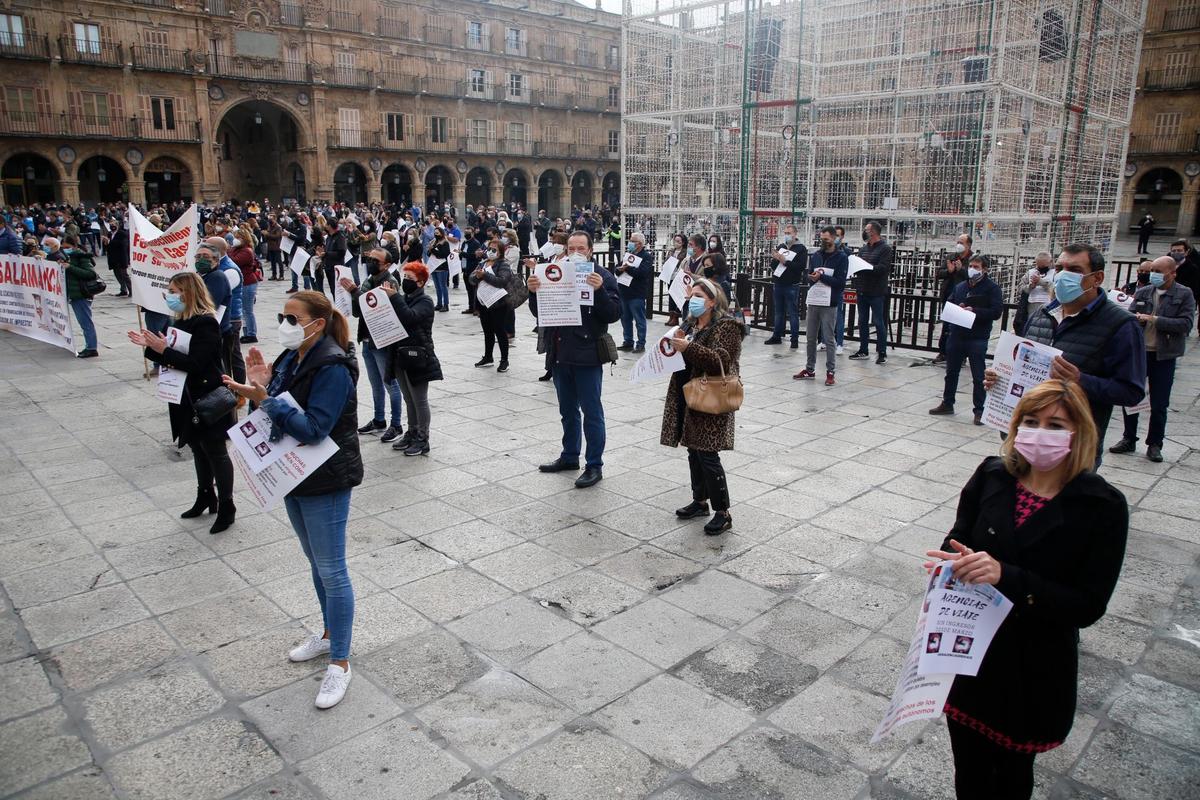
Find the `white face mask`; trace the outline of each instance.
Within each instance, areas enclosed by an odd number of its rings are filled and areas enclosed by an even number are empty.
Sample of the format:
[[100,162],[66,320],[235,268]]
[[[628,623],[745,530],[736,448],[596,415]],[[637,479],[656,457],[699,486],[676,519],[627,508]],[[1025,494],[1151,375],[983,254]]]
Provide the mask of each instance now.
[[968,276],[969,280],[974,281],[978,280],[983,274],[981,270],[977,268],[973,267],[968,267]]
[[297,324],[293,324],[286,321],[280,323],[278,330],[278,340],[281,346],[286,350],[292,350],[296,349],[308,338],[304,333],[304,326]]

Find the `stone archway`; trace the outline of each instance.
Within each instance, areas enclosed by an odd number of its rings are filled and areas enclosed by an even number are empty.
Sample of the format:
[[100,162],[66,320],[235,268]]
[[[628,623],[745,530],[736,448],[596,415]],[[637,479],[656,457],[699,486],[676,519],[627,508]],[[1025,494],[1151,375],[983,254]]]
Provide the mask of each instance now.
[[547,216],[554,218],[562,217],[564,213],[561,202],[561,193],[564,182],[562,174],[554,169],[547,169],[540,174],[538,182],[538,209],[546,212]]
[[1174,170],[1166,167],[1159,167],[1147,171],[1138,178],[1134,188],[1132,222],[1135,227],[1148,211],[1156,220],[1156,230],[1162,233],[1169,231],[1175,232],[1179,221],[1184,183],[1182,176]]
[[281,197],[294,191],[291,175],[285,173],[283,165],[300,160],[300,153],[307,140],[302,123],[289,109],[268,100],[248,99],[232,106],[224,112],[216,128],[215,146],[217,150],[222,198],[227,199],[267,199],[277,203]]
[[411,171],[404,164],[392,163],[382,172],[382,199],[386,203],[395,205],[400,208],[411,208],[413,196],[413,180]]
[[424,210],[427,214],[436,206],[453,206],[455,201],[454,194],[454,186],[455,182],[454,173],[447,167],[438,165],[430,168],[425,177],[425,203]]
[[604,176],[602,184],[601,195],[602,203],[608,204],[610,208],[614,208],[620,204],[620,177],[619,173],[615,171],[611,171]]
[[524,170],[517,168],[508,170],[504,177],[502,189],[502,197],[504,202],[511,203],[527,209],[528,205],[528,192],[529,180]]
[[491,200],[492,174],[489,170],[483,167],[475,167],[466,175],[466,204],[470,206],[486,206],[490,204]]
[[144,175],[147,206],[154,206],[180,201],[191,202],[194,196],[192,171],[184,162],[170,156],[160,156],[150,161],[145,168]]
[[571,206],[583,209],[590,207],[592,203],[592,175],[588,170],[580,169],[572,176],[571,189]]
[[103,155],[95,155],[81,162],[77,171],[80,201],[85,204],[108,203],[128,200],[128,175],[124,167],[114,159]]
[[4,187],[3,196],[3,204],[10,206],[25,205],[35,203],[53,203],[58,200],[56,186],[58,174],[53,162],[42,156],[31,153],[17,153],[6,159],[0,169]]
[[367,182],[366,171],[359,163],[352,161],[348,161],[339,165],[334,172],[334,201],[352,204],[367,202]]

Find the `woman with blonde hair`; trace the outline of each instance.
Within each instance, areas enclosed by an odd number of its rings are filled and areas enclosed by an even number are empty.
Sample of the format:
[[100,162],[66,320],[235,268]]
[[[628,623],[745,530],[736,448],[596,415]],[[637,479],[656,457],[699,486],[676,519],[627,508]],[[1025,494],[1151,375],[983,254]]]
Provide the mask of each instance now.
[[738,374],[741,345],[745,329],[740,321],[730,316],[728,299],[721,287],[709,279],[697,277],[693,283],[688,301],[685,306],[683,324],[670,341],[670,345],[683,356],[685,366],[671,376],[666,397],[660,437],[661,444],[671,447],[682,445],[687,448],[693,502],[675,512],[681,520],[708,515],[710,501],[714,517],[704,526],[705,535],[718,535],[732,527],[729,493],[719,451],[734,449],[735,412],[707,413],[689,407],[685,401],[684,387],[692,378],[707,377],[714,381]]
[[236,421],[232,410],[215,421],[205,423],[196,412],[193,403],[222,385],[221,334],[212,299],[203,280],[195,271],[178,272],[169,282],[165,300],[174,315],[174,322],[161,334],[145,330],[128,333],[129,341],[143,348],[145,357],[153,363],[186,373],[185,389],[179,403],[170,403],[168,409],[173,439],[192,448],[197,480],[197,497],[193,506],[180,515],[186,519],[216,512],[217,517],[209,532],[213,534],[224,531],[235,522],[236,510],[233,500],[233,467],[226,448],[226,432]]
[[1103,616],[1121,570],[1130,515],[1123,495],[1092,471],[1098,436],[1085,394],[1078,384],[1053,379],[1028,390],[1016,406],[1000,456],[986,458],[962,490],[955,524],[939,550],[928,551],[927,570],[942,560],[951,560],[956,581],[993,585],[1014,604],[988,649],[976,676],[956,676],[945,707],[955,765],[956,797],[985,797],[1024,800],[1032,795],[1034,755],[1061,746],[1073,724],[1076,700],[1079,629],[1092,625]]
[[[284,498],[285,508],[311,568],[311,575],[324,620],[323,636],[311,636],[288,653],[290,660],[301,663],[328,653],[330,661],[315,702],[318,708],[330,708],[342,700],[352,676],[348,661],[354,612],[354,595],[346,564],[345,543],[352,487],[362,483],[363,469],[357,430],[356,401],[357,362],[347,322],[322,292],[303,290],[288,298],[279,319],[279,342],[284,352],[268,367],[260,350],[252,346],[247,357],[247,384],[238,384],[226,375],[225,384],[236,393],[260,405],[271,420],[270,441],[278,441],[287,433],[306,445],[316,445],[329,436],[339,449]],[[278,397],[289,392],[294,404]]]

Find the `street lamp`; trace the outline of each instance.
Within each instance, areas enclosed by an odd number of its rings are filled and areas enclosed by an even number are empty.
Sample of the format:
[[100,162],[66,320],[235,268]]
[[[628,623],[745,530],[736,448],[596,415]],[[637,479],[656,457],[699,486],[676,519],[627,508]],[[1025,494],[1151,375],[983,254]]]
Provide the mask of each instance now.
[[105,182],[107,179],[107,174],[106,170],[102,166],[98,170],[96,175],[98,182]]
[[261,125],[263,121],[262,116],[260,112],[255,112],[254,121],[256,125]]
[[36,177],[36,173],[33,167],[30,165],[25,167],[24,174],[26,181],[34,181]]

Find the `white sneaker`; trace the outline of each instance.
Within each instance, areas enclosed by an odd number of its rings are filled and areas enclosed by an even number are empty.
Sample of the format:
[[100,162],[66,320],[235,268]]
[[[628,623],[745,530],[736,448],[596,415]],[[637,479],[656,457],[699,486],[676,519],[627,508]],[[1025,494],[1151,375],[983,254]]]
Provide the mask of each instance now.
[[330,641],[319,636],[313,635],[291,650],[288,654],[288,658],[294,662],[302,662],[310,660],[330,652]]
[[326,673],[315,701],[316,708],[327,709],[336,705],[343,699],[352,677],[350,667],[344,669],[335,664],[329,664]]
[[826,349],[824,343],[818,343],[817,348],[818,351],[823,351]]
[[836,347],[836,355],[843,355],[844,351],[844,346],[840,345]]

